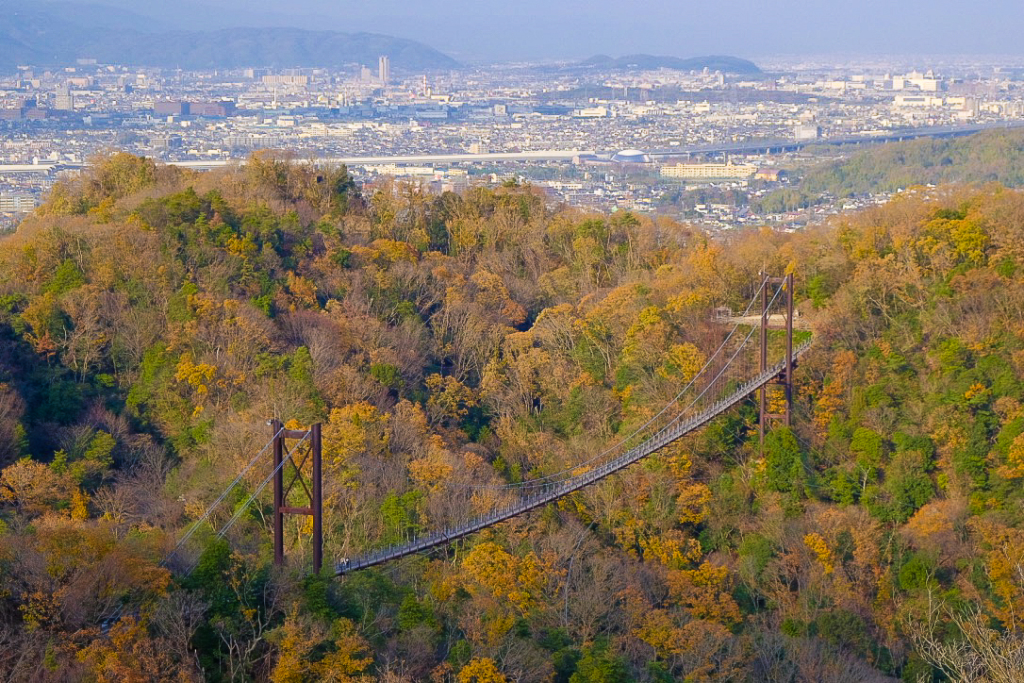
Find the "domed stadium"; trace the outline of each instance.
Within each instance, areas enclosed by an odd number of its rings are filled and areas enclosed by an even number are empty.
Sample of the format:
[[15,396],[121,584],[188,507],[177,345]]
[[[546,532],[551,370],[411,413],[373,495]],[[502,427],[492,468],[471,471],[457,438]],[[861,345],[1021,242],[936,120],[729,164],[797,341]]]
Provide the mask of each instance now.
[[635,149],[627,149],[618,152],[612,156],[612,161],[620,163],[646,163],[650,162],[649,156],[643,151]]

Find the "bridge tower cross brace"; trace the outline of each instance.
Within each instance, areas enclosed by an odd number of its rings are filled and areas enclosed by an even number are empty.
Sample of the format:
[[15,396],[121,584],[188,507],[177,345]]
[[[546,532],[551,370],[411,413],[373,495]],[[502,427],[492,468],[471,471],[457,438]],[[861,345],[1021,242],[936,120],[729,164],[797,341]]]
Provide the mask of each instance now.
[[[323,560],[322,454],[321,423],[313,424],[309,430],[285,430],[280,420],[275,419],[270,422],[274,434],[273,445],[273,464],[274,468],[273,485],[274,557],[275,565],[284,565],[284,515],[289,514],[311,516],[313,521],[312,538],[314,572],[318,573],[322,570]],[[295,461],[285,445],[288,439],[307,440],[311,446],[299,462]],[[288,506],[288,495],[297,482],[305,491],[310,504],[305,507]],[[312,473],[308,482],[302,471],[307,459],[311,459]],[[286,489],[285,482],[286,459],[292,466],[292,477]]]
[[759,437],[761,454],[764,455],[765,437],[772,424],[780,422],[787,426],[792,426],[793,383],[792,379],[794,363],[793,358],[794,282],[794,275],[791,273],[782,277],[771,277],[762,273],[766,284],[762,289],[762,298],[760,328],[760,372],[766,372],[768,368],[768,350],[770,317],[769,304],[780,287],[784,297],[784,325],[786,340],[784,371],[770,384],[782,387],[784,394],[784,407],[782,412],[771,412],[772,407],[769,403],[768,384],[759,390],[760,415],[759,424]]

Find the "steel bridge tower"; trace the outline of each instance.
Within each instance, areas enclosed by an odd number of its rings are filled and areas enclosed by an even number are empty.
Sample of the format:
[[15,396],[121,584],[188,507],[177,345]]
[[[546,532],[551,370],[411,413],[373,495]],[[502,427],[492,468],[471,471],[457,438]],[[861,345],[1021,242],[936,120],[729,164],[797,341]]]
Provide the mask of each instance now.
[[[784,299],[784,310],[785,350],[783,371],[773,382],[760,388],[759,393],[760,417],[759,422],[759,440],[762,457],[764,453],[765,437],[771,425],[781,422],[787,427],[792,425],[793,378],[794,357],[793,346],[794,300],[794,275],[791,273],[782,277],[772,277],[762,273],[765,282],[762,292],[760,331],[760,372],[765,372],[768,368],[769,329],[771,322],[769,311],[769,302],[773,301],[780,289]],[[774,406],[770,405],[768,388],[773,385],[782,388],[784,395],[784,404],[781,412],[772,412]]]
[[[322,450],[321,423],[313,424],[309,430],[285,430],[279,418],[271,421],[273,435],[273,457],[274,473],[273,477],[274,559],[276,566],[284,565],[284,514],[304,515],[312,517],[313,568],[317,574],[321,571],[323,563],[323,512],[322,489]],[[288,505],[288,497],[297,482],[303,487],[310,504],[306,507],[293,507]],[[291,452],[285,447],[288,439],[297,439],[310,444],[300,462],[296,463],[292,455],[298,444]],[[311,481],[307,481],[302,469],[310,458],[312,468]],[[285,477],[286,461],[291,464],[292,477],[285,489]]]

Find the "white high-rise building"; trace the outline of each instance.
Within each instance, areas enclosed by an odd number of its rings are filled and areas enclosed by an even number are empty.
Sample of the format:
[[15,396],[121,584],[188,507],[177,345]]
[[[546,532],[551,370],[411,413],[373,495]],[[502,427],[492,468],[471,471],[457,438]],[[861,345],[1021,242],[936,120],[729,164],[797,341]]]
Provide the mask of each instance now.
[[56,90],[54,101],[54,109],[61,111],[74,111],[74,98],[69,86],[63,85]]
[[378,77],[382,84],[387,84],[390,80],[390,61],[388,56],[384,55],[379,57],[378,70]]

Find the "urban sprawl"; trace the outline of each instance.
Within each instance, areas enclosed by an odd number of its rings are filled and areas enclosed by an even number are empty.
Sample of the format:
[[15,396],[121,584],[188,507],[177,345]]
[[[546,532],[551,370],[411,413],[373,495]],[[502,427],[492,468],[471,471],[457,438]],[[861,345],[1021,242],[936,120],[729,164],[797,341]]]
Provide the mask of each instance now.
[[[1024,122],[1024,69],[1021,64],[946,59],[906,64],[897,59],[839,66],[807,60],[762,60],[763,74],[735,75],[707,70],[582,70],[565,65],[503,65],[427,74],[402,72],[382,56],[374,66],[354,65],[348,69],[243,70],[199,72],[131,68],[86,60],[62,69],[23,68],[0,80],[0,229],[11,229],[57,179],[79,171],[97,155],[116,149],[202,170],[240,162],[256,150],[283,150],[300,159],[346,164],[357,179],[370,185],[392,177],[437,192],[516,179],[545,189],[555,201],[603,211],[627,210],[680,217],[716,230],[760,222],[797,227],[827,214],[883,200],[888,197],[844,198],[809,209],[776,214],[752,212],[749,200],[789,183],[789,170],[810,162],[840,158],[859,146],[921,136],[954,136],[989,127],[1014,126]],[[707,199],[679,202],[682,191],[709,187]]]

